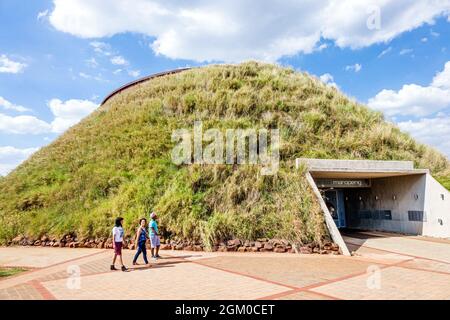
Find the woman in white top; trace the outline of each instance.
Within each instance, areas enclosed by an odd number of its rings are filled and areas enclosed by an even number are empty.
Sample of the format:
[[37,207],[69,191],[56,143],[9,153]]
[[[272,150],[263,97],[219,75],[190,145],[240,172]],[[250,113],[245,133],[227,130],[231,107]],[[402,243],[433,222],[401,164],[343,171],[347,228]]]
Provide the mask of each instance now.
[[114,256],[112,265],[111,266],[111,270],[118,270],[115,268],[115,264],[117,256],[120,256],[121,270],[123,271],[127,271],[127,268],[124,266],[122,256],[122,248],[124,232],[122,225],[123,219],[122,217],[118,217],[115,221],[115,227],[112,229],[113,241]]

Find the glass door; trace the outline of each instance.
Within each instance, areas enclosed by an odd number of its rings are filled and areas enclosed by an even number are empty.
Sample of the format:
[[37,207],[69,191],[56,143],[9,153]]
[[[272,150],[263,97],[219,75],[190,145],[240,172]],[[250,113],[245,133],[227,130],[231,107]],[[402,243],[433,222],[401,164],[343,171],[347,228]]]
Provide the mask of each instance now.
[[345,211],[344,194],[342,190],[327,190],[324,194],[324,200],[330,213],[338,228],[346,227]]

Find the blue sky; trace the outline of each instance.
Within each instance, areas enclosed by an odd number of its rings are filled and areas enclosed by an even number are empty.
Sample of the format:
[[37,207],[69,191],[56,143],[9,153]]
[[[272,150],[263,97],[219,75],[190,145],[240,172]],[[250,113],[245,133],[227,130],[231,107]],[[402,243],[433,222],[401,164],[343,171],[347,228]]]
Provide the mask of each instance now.
[[251,0],[207,1],[197,0],[186,3],[175,0],[160,1],[142,0],[129,1],[107,0],[64,0],[46,1],[0,0],[0,174],[6,174],[38,148],[51,142],[66,129],[94,110],[101,101],[110,91],[136,78],[160,71],[181,67],[207,64],[213,62],[238,62],[253,59],[277,63],[313,74],[361,102],[385,113],[387,119],[396,123],[421,141],[430,144],[450,157],[450,1],[423,1],[389,0],[375,1],[337,0],[310,1],[258,1],[258,6]]

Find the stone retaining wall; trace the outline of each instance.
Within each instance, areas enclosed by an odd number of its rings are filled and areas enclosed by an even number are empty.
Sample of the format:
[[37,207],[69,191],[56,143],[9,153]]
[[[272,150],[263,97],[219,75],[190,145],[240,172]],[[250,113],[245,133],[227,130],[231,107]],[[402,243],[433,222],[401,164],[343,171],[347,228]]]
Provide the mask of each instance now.
[[[339,248],[335,243],[329,242],[325,242],[321,245],[314,244],[294,245],[288,241],[281,239],[273,239],[261,238],[254,241],[234,239],[224,242],[218,242],[212,247],[210,251],[228,252],[271,252],[282,253],[321,254],[339,254]],[[82,248],[87,248],[112,249],[112,238],[84,239],[81,240],[72,235],[67,235],[59,239],[44,236],[39,239],[33,239],[22,236],[15,237],[8,245],[36,246],[55,247]],[[161,239],[161,250],[208,251],[206,247],[200,242],[184,240],[165,239]],[[132,239],[124,239],[124,249],[136,249]]]

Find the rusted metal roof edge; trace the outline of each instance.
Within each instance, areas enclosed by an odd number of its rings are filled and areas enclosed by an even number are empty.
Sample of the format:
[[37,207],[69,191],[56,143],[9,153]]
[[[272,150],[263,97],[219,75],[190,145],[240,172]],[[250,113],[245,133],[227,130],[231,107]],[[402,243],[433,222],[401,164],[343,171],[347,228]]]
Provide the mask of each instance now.
[[108,95],[104,99],[101,104],[102,105],[103,105],[110,99],[117,94],[129,88],[134,86],[152,79],[164,76],[179,73],[190,69],[192,68],[178,68],[180,69],[176,69],[162,72],[153,74],[136,80],[128,83],[120,87],[112,92]]

